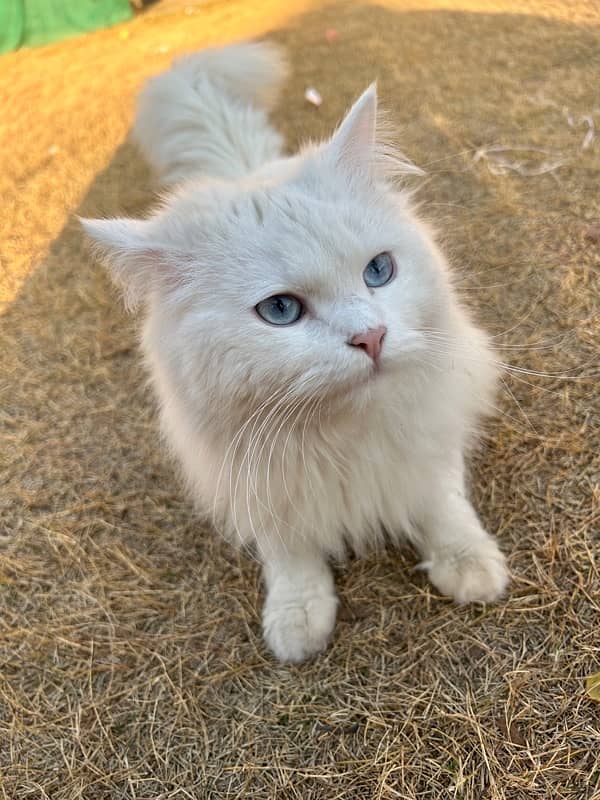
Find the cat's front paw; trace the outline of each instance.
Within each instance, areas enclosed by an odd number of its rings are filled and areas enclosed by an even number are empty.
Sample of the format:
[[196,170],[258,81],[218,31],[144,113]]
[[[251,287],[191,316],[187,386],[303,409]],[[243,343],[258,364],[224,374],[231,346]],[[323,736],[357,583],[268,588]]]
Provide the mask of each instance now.
[[291,597],[279,592],[269,592],[263,613],[263,633],[268,646],[275,656],[282,662],[299,663],[324,650],[328,645],[334,626],[338,601],[333,593],[317,593]]
[[487,538],[460,550],[445,552],[427,565],[430,580],[441,593],[452,597],[457,603],[479,602],[490,602],[500,598],[509,583],[509,575],[506,560],[493,539]]

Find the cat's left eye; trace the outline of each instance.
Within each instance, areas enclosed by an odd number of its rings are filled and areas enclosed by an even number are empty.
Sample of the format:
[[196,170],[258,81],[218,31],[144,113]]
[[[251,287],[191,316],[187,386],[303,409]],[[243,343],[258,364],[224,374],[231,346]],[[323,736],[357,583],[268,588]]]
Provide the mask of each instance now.
[[366,285],[371,288],[377,288],[383,286],[391,281],[395,275],[395,266],[393,258],[389,252],[383,252],[374,257],[365,268],[363,272],[363,278]]
[[276,325],[289,325],[299,320],[305,310],[302,304],[296,297],[290,295],[274,295],[263,300],[255,306],[255,310],[262,319],[271,324]]

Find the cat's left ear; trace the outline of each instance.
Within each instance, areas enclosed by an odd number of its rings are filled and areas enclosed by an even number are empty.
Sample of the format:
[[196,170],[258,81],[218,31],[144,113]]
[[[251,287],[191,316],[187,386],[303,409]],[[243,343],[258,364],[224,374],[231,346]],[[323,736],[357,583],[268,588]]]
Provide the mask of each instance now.
[[351,108],[328,144],[326,150],[329,156],[333,158],[338,165],[347,169],[352,172],[369,172],[373,162],[376,144],[377,102],[376,84],[372,83],[361,95]]

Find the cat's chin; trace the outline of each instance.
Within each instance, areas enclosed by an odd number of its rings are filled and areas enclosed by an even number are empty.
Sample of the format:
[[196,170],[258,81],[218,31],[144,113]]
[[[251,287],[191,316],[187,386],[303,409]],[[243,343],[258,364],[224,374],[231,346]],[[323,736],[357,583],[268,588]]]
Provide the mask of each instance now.
[[328,393],[331,401],[336,402],[343,406],[352,405],[357,403],[361,404],[371,397],[373,391],[380,381],[384,371],[380,365],[372,365],[372,366],[358,373],[352,375],[330,387]]
[[375,364],[367,371],[354,379],[350,384],[351,388],[359,390],[365,388],[372,388],[378,381],[383,370],[379,364]]

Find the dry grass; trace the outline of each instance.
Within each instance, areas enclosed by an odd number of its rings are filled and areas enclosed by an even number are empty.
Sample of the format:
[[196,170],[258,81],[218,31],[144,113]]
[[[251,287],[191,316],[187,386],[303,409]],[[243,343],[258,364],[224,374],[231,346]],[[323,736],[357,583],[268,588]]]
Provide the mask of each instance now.
[[[260,1],[251,4],[217,3],[185,13],[143,15],[127,26],[0,59],[0,87],[5,106],[0,151],[2,293],[8,305],[1,319],[0,496],[0,798],[341,798],[580,800],[600,796],[599,706],[585,696],[583,677],[600,668],[598,479],[600,474],[597,394],[599,275],[599,141],[582,150],[586,124],[570,128],[561,109],[600,120],[600,16],[586,0],[530,2],[514,15],[515,2],[494,2],[492,15],[470,1],[315,7]],[[508,554],[515,577],[508,599],[492,607],[459,608],[438,597],[418,572],[409,551],[351,563],[337,570],[343,608],[331,650],[298,669],[276,665],[259,639],[261,591],[257,567],[234,553],[194,519],[157,441],[154,411],[137,362],[133,321],[126,320],[103,273],[90,260],[73,214],[140,212],[152,197],[147,171],[125,139],[134,92],[145,75],[161,69],[176,51],[269,31],[290,50],[294,70],[276,120],[291,142],[328,131],[351,99],[374,77],[402,132],[402,147],[430,173],[421,193],[457,266],[467,296],[511,362],[522,368],[576,376],[572,378],[509,375],[499,414],[473,466],[476,505]],[[569,163],[541,176],[493,175],[486,159],[473,160],[475,149],[491,143],[558,150]],[[302,101],[304,87],[314,84],[325,98],[319,112]],[[323,34],[331,26],[340,34],[330,45]]]

